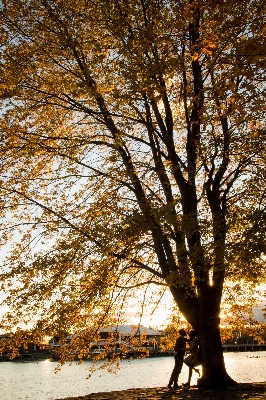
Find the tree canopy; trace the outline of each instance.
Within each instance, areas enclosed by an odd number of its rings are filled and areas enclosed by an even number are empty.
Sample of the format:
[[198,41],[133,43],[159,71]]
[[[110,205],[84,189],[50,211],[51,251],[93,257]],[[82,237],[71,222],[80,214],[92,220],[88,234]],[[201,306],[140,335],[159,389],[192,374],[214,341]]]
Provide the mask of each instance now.
[[[202,384],[206,386],[225,385],[231,381],[224,369],[219,328],[221,299],[225,283],[241,281],[256,285],[264,280],[265,228],[265,146],[265,47],[264,2],[259,0],[229,1],[179,0],[127,0],[89,1],[11,0],[1,5],[1,171],[0,189],[2,222],[1,241],[3,245],[12,242],[12,250],[2,264],[2,288],[9,294],[5,302],[11,309],[2,323],[8,328],[37,316],[36,330],[40,332],[52,332],[57,329],[93,332],[112,319],[138,287],[159,287],[158,291],[170,290],[179,309],[198,333],[202,350],[203,372]],[[153,303],[158,297],[149,294]]]

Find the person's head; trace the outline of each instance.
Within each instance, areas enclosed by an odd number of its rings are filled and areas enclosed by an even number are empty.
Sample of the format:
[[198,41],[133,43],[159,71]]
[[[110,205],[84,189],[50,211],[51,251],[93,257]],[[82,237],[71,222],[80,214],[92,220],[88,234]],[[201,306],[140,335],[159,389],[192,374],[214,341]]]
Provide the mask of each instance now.
[[196,337],[196,333],[195,330],[190,330],[189,335],[191,340]]
[[182,336],[186,336],[187,334],[185,330],[186,329],[181,328],[179,331],[179,334]]

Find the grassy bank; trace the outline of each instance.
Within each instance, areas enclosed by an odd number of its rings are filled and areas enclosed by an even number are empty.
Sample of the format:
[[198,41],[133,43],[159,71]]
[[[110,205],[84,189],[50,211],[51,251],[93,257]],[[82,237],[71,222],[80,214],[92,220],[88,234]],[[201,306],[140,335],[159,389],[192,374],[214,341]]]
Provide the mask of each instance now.
[[56,400],[137,400],[141,399],[158,400],[204,400],[248,400],[266,400],[266,382],[262,383],[242,384],[232,387],[225,391],[217,391],[204,389],[200,389],[196,387],[192,387],[189,389],[181,387],[181,388],[174,390],[170,390],[166,388],[147,388],[131,389],[120,391],[115,391],[96,393],[92,393],[84,396],[72,397]]

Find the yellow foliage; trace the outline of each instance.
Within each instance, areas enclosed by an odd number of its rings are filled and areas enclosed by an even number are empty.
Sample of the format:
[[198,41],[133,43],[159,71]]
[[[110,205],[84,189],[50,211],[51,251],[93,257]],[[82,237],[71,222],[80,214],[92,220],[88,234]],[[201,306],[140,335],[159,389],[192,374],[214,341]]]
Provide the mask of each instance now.
[[11,311],[3,318],[2,328],[11,329],[26,321],[37,320],[34,330],[52,335],[58,332],[87,332],[91,340],[98,334],[100,327],[117,322],[138,288],[143,287],[143,300],[138,302],[141,314],[147,302],[155,305],[165,290],[169,290],[183,315],[203,338],[219,329],[221,299],[225,282],[245,278],[256,284],[264,280],[265,232],[265,121],[263,117],[265,53],[262,24],[264,15],[261,1],[236,2],[231,0],[224,3],[197,1],[109,1],[85,2],[39,0],[25,1],[11,0],[0,5],[1,73],[1,178],[0,193],[2,225],[0,243],[10,247],[2,265],[1,286],[7,293],[6,303]]

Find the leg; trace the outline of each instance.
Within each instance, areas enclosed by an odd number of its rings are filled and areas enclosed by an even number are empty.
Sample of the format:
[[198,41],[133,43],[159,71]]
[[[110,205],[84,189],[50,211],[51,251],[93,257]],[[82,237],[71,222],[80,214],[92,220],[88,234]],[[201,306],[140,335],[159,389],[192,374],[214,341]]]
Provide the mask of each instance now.
[[193,366],[188,364],[189,370],[188,382],[184,384],[184,386],[189,387],[190,387],[190,383],[192,375],[193,367]]
[[183,364],[183,356],[178,355],[180,356],[177,357],[176,364],[176,369],[174,378],[173,382],[174,382],[173,388],[178,388],[178,378],[182,368]]
[[172,386],[171,385],[173,384],[175,375],[175,366],[171,374],[169,382],[167,387],[170,389],[172,389]]
[[193,368],[190,364],[189,369],[189,374],[188,381],[190,387],[190,383],[192,375]]
[[174,383],[174,386],[172,387],[177,388],[178,386],[178,377],[181,371],[183,363],[183,356],[176,356],[175,359],[175,365],[170,378],[168,386],[169,389],[172,389],[171,385]]
[[176,359],[175,361],[175,365],[172,371],[168,385],[168,388],[171,389],[172,389],[172,386],[171,386],[174,382],[174,381],[176,374]]
[[200,370],[199,369],[194,367],[194,369],[193,367],[194,371],[199,375],[200,378],[201,373],[200,375]]

